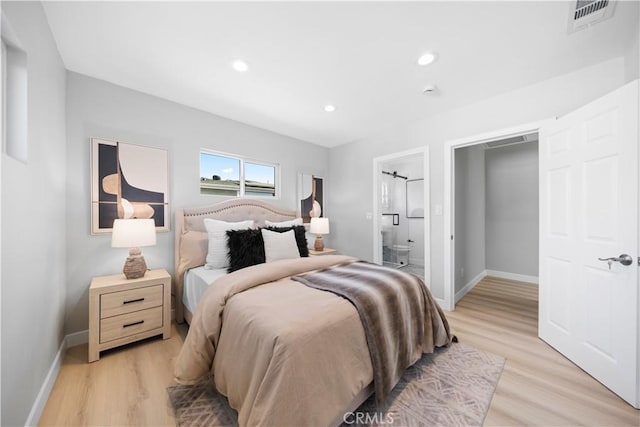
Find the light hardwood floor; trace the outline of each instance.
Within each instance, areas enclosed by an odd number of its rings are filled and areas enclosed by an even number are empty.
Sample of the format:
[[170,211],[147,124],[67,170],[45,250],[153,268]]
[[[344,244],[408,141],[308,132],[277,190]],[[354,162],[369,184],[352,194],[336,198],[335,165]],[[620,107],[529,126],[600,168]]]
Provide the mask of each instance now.
[[506,358],[505,366],[485,421],[485,426],[535,425],[544,426],[640,426],[640,411],[633,408],[537,337],[538,287],[530,284],[488,277],[483,280],[459,302],[454,312],[448,313],[450,325],[461,342]]
[[[602,426],[640,426],[640,413],[537,338],[537,286],[517,282],[486,278],[461,300],[455,312],[447,313],[452,329],[461,341],[477,348],[504,356],[507,360],[485,422],[486,426],[537,425],[544,426],[572,426],[579,425]],[[174,419],[165,388],[172,384],[172,367],[186,334],[186,327],[174,325],[171,340],[153,339],[102,353],[100,361],[87,365],[87,345],[82,345],[68,350],[60,373],[40,421],[39,425],[144,425],[151,426],[174,425]]]

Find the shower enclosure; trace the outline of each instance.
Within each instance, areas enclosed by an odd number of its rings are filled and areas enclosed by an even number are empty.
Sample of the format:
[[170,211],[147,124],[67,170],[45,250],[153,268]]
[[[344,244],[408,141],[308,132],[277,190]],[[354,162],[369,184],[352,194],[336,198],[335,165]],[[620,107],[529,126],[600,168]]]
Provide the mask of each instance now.
[[427,188],[427,181],[428,150],[424,147],[374,158],[374,195],[373,238],[374,262],[405,271],[427,279],[430,274],[430,269],[427,263],[429,259],[429,235],[428,224],[429,202]]
[[381,201],[382,213],[381,223],[383,264],[389,266],[400,268],[408,266],[411,262],[411,254],[415,241],[411,236],[418,230],[412,230],[414,223],[411,218],[424,218],[424,207],[422,179],[412,179],[395,171],[382,170],[383,176],[381,190]]

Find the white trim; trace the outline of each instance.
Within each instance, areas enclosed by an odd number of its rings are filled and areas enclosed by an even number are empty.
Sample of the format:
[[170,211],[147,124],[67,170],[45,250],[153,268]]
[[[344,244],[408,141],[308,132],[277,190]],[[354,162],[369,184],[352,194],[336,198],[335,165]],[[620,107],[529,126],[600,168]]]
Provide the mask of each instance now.
[[30,412],[25,424],[27,426],[36,426],[52,390],[61,367],[66,348],[66,337],[64,338],[56,354],[46,377],[33,404]]
[[82,331],[66,335],[62,341],[56,354],[52,362],[49,370],[34,402],[24,426],[35,426],[37,425],[57,379],[67,348],[87,343],[88,341],[88,330]]
[[436,302],[443,310],[449,311],[451,310],[446,309],[444,304],[444,300],[439,298],[434,298],[434,299]]
[[508,128],[497,130],[446,142],[444,148],[444,231],[443,235],[444,245],[444,303],[443,307],[450,311],[455,310],[455,293],[453,263],[455,251],[455,244],[452,240],[451,236],[455,235],[454,226],[455,222],[452,216],[455,211],[453,192],[455,185],[453,173],[454,171],[455,149],[480,144],[494,140],[517,136],[539,131],[540,128],[553,119],[547,119]]
[[65,349],[88,343],[88,330],[85,330],[73,333],[72,333],[65,336]]
[[379,191],[381,175],[380,165],[384,162],[422,154],[423,158],[424,200],[424,259],[423,263],[425,271],[425,282],[430,290],[431,288],[431,262],[430,258],[431,252],[430,230],[431,226],[430,215],[430,167],[429,146],[426,145],[412,149],[373,158],[373,208],[372,212],[373,252],[373,263],[382,264],[382,248],[380,224],[379,199]]
[[472,279],[459,291],[455,295],[455,301],[456,303],[461,299],[479,283],[483,278],[487,276],[487,271],[483,270],[476,276]]
[[486,275],[495,277],[503,279],[525,282],[536,285],[540,282],[538,276],[525,275],[514,273],[492,270],[486,270]]

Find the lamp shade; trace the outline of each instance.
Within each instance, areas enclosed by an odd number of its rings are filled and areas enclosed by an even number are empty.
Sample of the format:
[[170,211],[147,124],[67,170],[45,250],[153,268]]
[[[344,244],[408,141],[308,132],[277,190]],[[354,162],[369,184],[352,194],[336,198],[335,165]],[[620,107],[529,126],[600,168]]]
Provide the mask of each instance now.
[[329,234],[330,231],[328,218],[320,217],[312,217],[310,224],[310,233],[315,234]]
[[111,246],[129,248],[156,245],[156,240],[155,220],[151,219],[115,219],[113,225]]

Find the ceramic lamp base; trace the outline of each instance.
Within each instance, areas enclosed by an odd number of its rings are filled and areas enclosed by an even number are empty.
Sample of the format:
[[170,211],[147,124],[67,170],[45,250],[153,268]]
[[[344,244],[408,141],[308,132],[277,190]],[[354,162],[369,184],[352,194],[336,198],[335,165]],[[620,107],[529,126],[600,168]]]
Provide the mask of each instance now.
[[124,266],[123,271],[127,279],[135,279],[140,278],[144,276],[147,270],[147,266],[144,257],[143,257],[139,248],[134,248],[130,250],[130,255],[127,259]]
[[317,236],[316,234],[316,239],[314,243],[314,250],[317,251],[324,251],[324,244],[323,240],[322,235],[318,234]]

